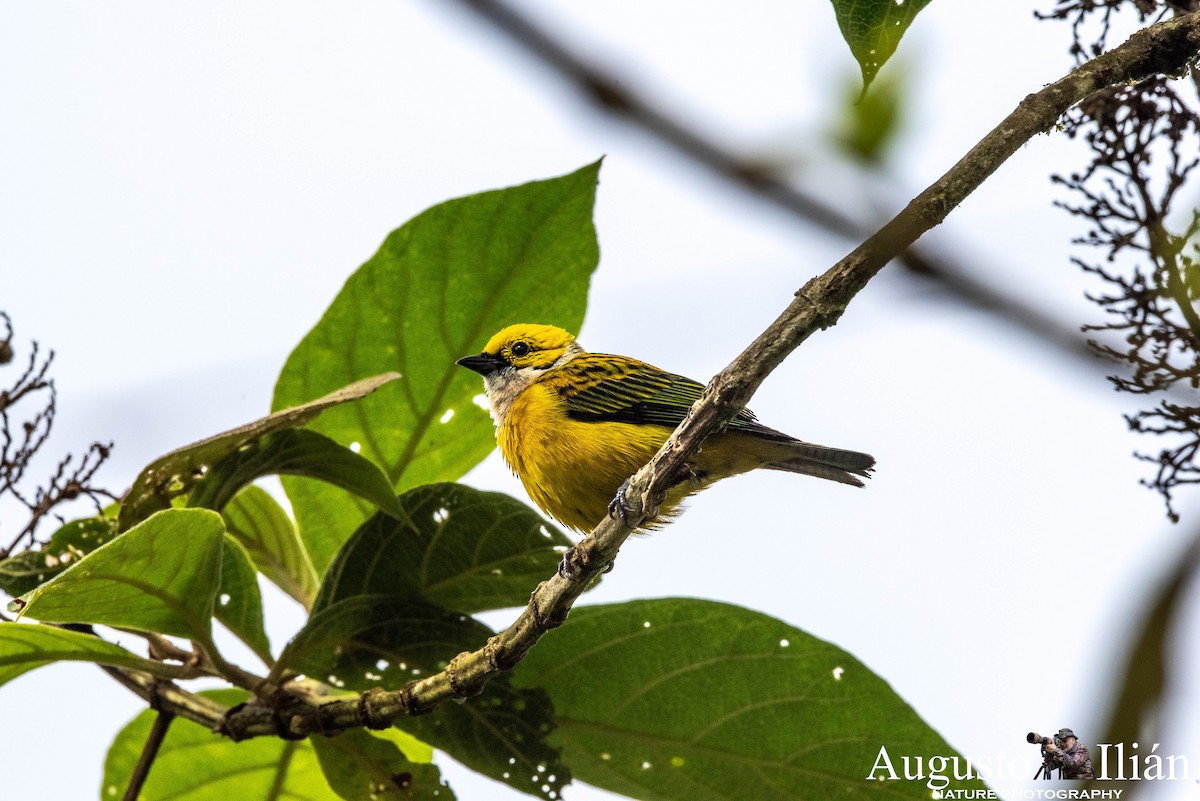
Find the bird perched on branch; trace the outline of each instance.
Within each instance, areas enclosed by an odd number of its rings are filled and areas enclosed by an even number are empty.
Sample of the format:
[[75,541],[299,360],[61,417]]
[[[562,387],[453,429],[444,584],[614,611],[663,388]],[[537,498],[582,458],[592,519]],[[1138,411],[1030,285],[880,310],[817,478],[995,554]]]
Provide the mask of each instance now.
[[[517,324],[496,333],[480,354],[461,358],[456,363],[482,374],[501,452],[538,507],[573,530],[590,531],[608,515],[611,503],[628,478],[650,460],[702,394],[702,384],[629,357],[586,352],[566,330],[547,325]],[[723,431],[712,435],[688,462],[686,472],[668,492],[659,517],[672,515],[687,496],[723,478],[759,468],[796,472],[860,487],[876,461],[868,454],[807,443],[760,424],[749,410],[742,410]]]

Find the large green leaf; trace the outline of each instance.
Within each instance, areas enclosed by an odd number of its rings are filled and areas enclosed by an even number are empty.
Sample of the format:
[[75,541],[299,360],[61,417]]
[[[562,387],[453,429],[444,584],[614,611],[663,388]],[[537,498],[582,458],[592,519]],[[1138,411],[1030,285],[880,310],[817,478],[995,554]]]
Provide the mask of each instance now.
[[321,397],[302,404],[296,404],[258,420],[173,451],[157,459],[142,470],[123,499],[119,520],[121,529],[126,530],[155,512],[169,508],[174,499],[188,493],[205,478],[214,466],[264,437],[279,431],[301,427],[325,410],[366,396],[399,376],[384,373],[345,386],[333,387]]
[[253,485],[243,489],[222,510],[229,534],[244,546],[258,570],[282,590],[307,608],[311,608],[319,586],[317,575],[292,521],[275,500],[262,488]]
[[0,589],[13,597],[21,595],[59,574],[85,555],[116,536],[117,526],[115,517],[100,516],[67,522],[54,532],[49,540],[40,550],[23,552],[0,562]]
[[[323,606],[319,600],[309,621],[280,655],[277,670],[287,667],[342,689],[362,691],[375,686],[394,688],[442,669],[460,652],[481,647],[493,632],[475,619],[414,600],[383,595],[357,595]],[[459,704],[444,704],[431,714],[397,721],[396,725],[447,753],[473,769],[523,791],[553,799],[570,779],[569,771],[545,739],[553,726],[552,708],[544,692],[539,689],[516,689],[502,676],[491,680],[483,694]]]
[[894,53],[902,37],[918,14],[931,0],[832,0],[839,27],[862,72],[864,93],[882,66]]
[[[574,609],[567,625],[550,632],[513,672],[514,685],[545,688],[553,701],[557,726],[551,740],[564,746],[564,758],[579,780],[645,801],[793,801],[798,798],[930,798],[924,782],[865,781],[885,745],[890,755],[954,755],[953,751],[888,685],[846,652],[776,619],[738,607],[702,600],[662,599]],[[956,782],[955,788],[984,788],[977,782]]]
[[220,582],[225,524],[216,512],[198,509],[173,509],[160,512],[86,556],[58,576],[14,602],[25,615],[46,622],[70,622],[99,624],[207,640],[210,636],[215,597]]
[[[490,336],[506,324],[538,321],[577,331],[583,319],[590,277],[599,256],[591,217],[599,163],[563,177],[448,201],[427,210],[389,235],[377,253],[354,273],[318,323],[292,352],[276,384],[274,408],[300,403],[348,381],[384,370],[399,370],[404,378],[356,406],[329,412],[311,426],[338,441],[359,443],[361,453],[382,466],[397,491],[433,482],[458,479],[495,446],[491,421],[472,399],[483,392],[479,377],[453,364],[457,358],[480,351]],[[285,479],[284,484],[315,568],[322,575],[336,551],[368,514],[364,506],[309,480]]]
[[322,585],[318,607],[358,594],[385,594],[421,599],[441,607],[467,613],[525,604],[535,585],[552,574],[572,541],[526,505],[502,493],[484,492],[460,484],[442,483],[419,487],[400,496],[400,503],[409,524],[378,514],[363,524],[337,554]]
[[0,622],[0,686],[30,670],[59,661],[86,661],[106,665],[139,669],[159,674],[161,664],[138,656],[117,645],[88,634],[41,624]]
[[262,600],[257,581],[257,573],[245,548],[234,538],[227,536],[224,541],[220,585],[215,608],[215,617],[248,646],[265,663],[270,664],[272,660],[269,642],[264,628]]
[[345,801],[389,801],[393,799],[409,801],[453,801],[455,794],[441,781],[440,772],[433,764],[411,762],[387,732],[376,734],[361,730],[350,730],[331,738],[315,736],[310,739],[328,783]]

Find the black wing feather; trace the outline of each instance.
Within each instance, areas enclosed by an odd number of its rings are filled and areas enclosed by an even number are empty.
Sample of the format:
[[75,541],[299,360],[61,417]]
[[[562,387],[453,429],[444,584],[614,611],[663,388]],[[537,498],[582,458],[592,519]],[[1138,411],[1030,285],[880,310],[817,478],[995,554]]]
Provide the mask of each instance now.
[[[573,382],[558,387],[558,392],[565,399],[568,416],[575,420],[595,422],[606,421],[643,425],[657,425],[674,428],[683,420],[691,406],[700,398],[705,386],[686,377],[666,372],[638,360],[605,354],[586,354],[578,357],[562,368],[572,374]],[[752,412],[743,408],[730,424],[729,428],[775,439],[792,440],[793,438],[758,423]]]

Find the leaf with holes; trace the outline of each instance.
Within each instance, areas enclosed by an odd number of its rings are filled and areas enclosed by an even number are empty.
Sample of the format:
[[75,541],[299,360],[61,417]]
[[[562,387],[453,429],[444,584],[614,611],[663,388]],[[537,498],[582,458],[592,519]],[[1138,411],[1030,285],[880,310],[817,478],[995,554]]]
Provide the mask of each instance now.
[[[509,323],[537,321],[577,331],[582,321],[590,279],[599,257],[592,216],[599,163],[563,177],[451,200],[428,209],[389,235],[377,253],[354,273],[318,323],[292,352],[276,384],[274,408],[301,403],[347,381],[384,370],[399,370],[405,377],[362,403],[323,415],[312,427],[340,442],[358,442],[364,455],[382,466],[397,492],[427,483],[456,480],[494,448],[493,423],[473,399],[483,393],[479,376],[454,364],[459,357],[479,352],[490,336]],[[288,478],[283,481],[315,568],[321,575],[339,547],[370,512],[363,506],[313,482]]]
[[919,12],[928,4],[930,0],[832,0],[838,24],[844,38],[862,71],[864,94],[879,70],[895,51],[900,40]]
[[258,570],[287,594],[307,608],[311,608],[319,585],[318,579],[293,523],[279,504],[262,488],[253,485],[243,489],[222,510],[229,534],[244,546]]
[[399,376],[393,373],[383,373],[340,387],[332,387],[322,397],[278,411],[261,419],[173,451],[157,459],[142,470],[123,499],[119,519],[121,530],[126,530],[155,512],[169,508],[174,499],[186,494],[203,479],[211,467],[244,447],[274,432],[303,426],[326,409],[363,398]]
[[224,523],[214,511],[195,509],[173,509],[160,512],[86,556],[58,576],[16,601],[24,615],[46,622],[99,624],[204,640],[209,638],[223,555]]
[[547,694],[539,688],[515,688],[506,674],[490,679],[483,693],[462,703],[447,703],[428,715],[404,718],[394,724],[442,751],[473,770],[523,792],[552,801],[561,798],[563,789],[572,779],[571,769],[562,757],[562,750],[550,741],[555,725],[554,708]]
[[[798,798],[930,798],[923,782],[865,781],[884,745],[890,755],[954,755],[954,750],[885,683],[847,652],[776,619],[740,607],[695,599],[663,599],[574,608],[568,624],[547,634],[514,670],[513,685],[546,689],[554,705],[556,728],[550,740],[560,746],[577,779],[630,797],[660,801],[791,801]],[[955,788],[986,790],[979,781],[955,781]]]
[[[400,687],[409,681],[441,670],[461,651],[479,649],[493,632],[469,616],[413,600],[384,595],[355,595],[323,606],[320,597],[311,618],[280,655],[276,670],[293,669],[342,689],[360,692],[375,686]],[[513,688],[505,675],[492,679],[483,694],[460,703],[444,704],[428,715],[399,720],[395,724],[473,769],[523,791],[554,799],[571,774],[545,739],[553,727],[553,710],[543,690]]]
[[528,506],[502,493],[480,491],[461,484],[441,483],[417,487],[398,498],[410,524],[378,514],[362,525],[338,553],[325,577],[317,607],[326,606],[337,600],[359,594],[387,594],[421,599],[441,607],[467,613],[524,605],[534,587],[554,571],[572,541]]
[[54,532],[47,543],[40,550],[23,552],[0,562],[0,590],[14,597],[21,595],[59,574],[76,561],[116,536],[117,529],[116,518],[102,515],[68,522]]
[[392,799],[408,801],[452,801],[456,797],[442,781],[439,769],[432,764],[412,762],[392,738],[397,735],[404,736],[401,732],[385,732],[373,733],[361,730],[349,730],[331,738],[315,736],[310,739],[328,783],[344,801],[388,801]]
[[492,632],[473,618],[410,599],[382,594],[352,596],[327,605],[317,604],[307,622],[285,647],[278,658],[276,673],[288,669],[308,675],[341,689],[360,691],[379,685],[399,687],[411,679],[438,671],[457,653],[480,646]]

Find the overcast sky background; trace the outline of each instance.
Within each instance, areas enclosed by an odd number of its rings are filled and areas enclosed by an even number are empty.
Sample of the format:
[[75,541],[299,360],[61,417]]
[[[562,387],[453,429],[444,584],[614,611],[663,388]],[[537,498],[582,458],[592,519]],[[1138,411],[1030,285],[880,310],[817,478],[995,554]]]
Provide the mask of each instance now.
[[[81,450],[95,438],[117,442],[103,481],[118,491],[155,455],[266,414],[278,368],[350,275],[393,229],[426,207],[451,197],[570,172],[605,155],[595,214],[602,253],[580,341],[589,349],[628,354],[707,381],[785,307],[795,288],[845,254],[851,245],[787,218],[578,100],[572,90],[453,2],[365,0],[356,4],[3,3],[0,12],[0,307],[14,317],[19,348],[32,337],[55,350],[60,415],[50,451]],[[1129,626],[1184,545],[1200,505],[1182,496],[1183,525],[1171,527],[1158,497],[1136,485],[1147,469],[1128,454],[1155,446],[1128,435],[1120,414],[1137,407],[1112,392],[1100,371],[1067,361],[1042,343],[886,272],[854,301],[838,327],[815,336],[767,380],[752,404],[762,421],[806,439],[874,453],[879,470],[865,491],[768,472],[731,480],[696,498],[675,526],[627,544],[615,570],[587,602],[681,595],[721,599],[769,613],[849,650],[886,680],[949,742],[972,759],[1024,760],[1012,789],[1030,785],[1037,757],[1024,732],[1071,726],[1089,743],[1097,741]],[[822,142],[856,68],[838,34],[828,1],[671,2],[520,3],[576,47],[738,152],[795,160],[797,178],[814,181],[841,208],[892,213],[947,168],[1024,97],[1067,71],[1068,26],[1034,21],[1030,2],[989,3],[983,29],[978,4],[934,2],[920,15],[899,53],[915,87],[890,179],[866,186],[831,163]],[[1031,142],[923,242],[1072,327],[1099,317],[1081,295],[1094,285],[1067,261],[1078,224],[1054,208],[1048,174],[1084,165],[1084,149],[1055,132]],[[43,668],[0,690],[2,799],[96,797],[109,739],[141,706],[139,700],[88,665]],[[1159,754],[1186,753],[1200,777],[1196,681],[1184,676]],[[460,798],[523,798],[438,758]],[[526,497],[495,454],[465,480]],[[278,649],[301,620],[296,606],[275,594],[267,616]],[[1198,664],[1194,590],[1175,639],[1181,666]],[[1193,780],[1146,787],[1153,800],[1200,798]],[[576,785],[567,801],[611,797]]]

